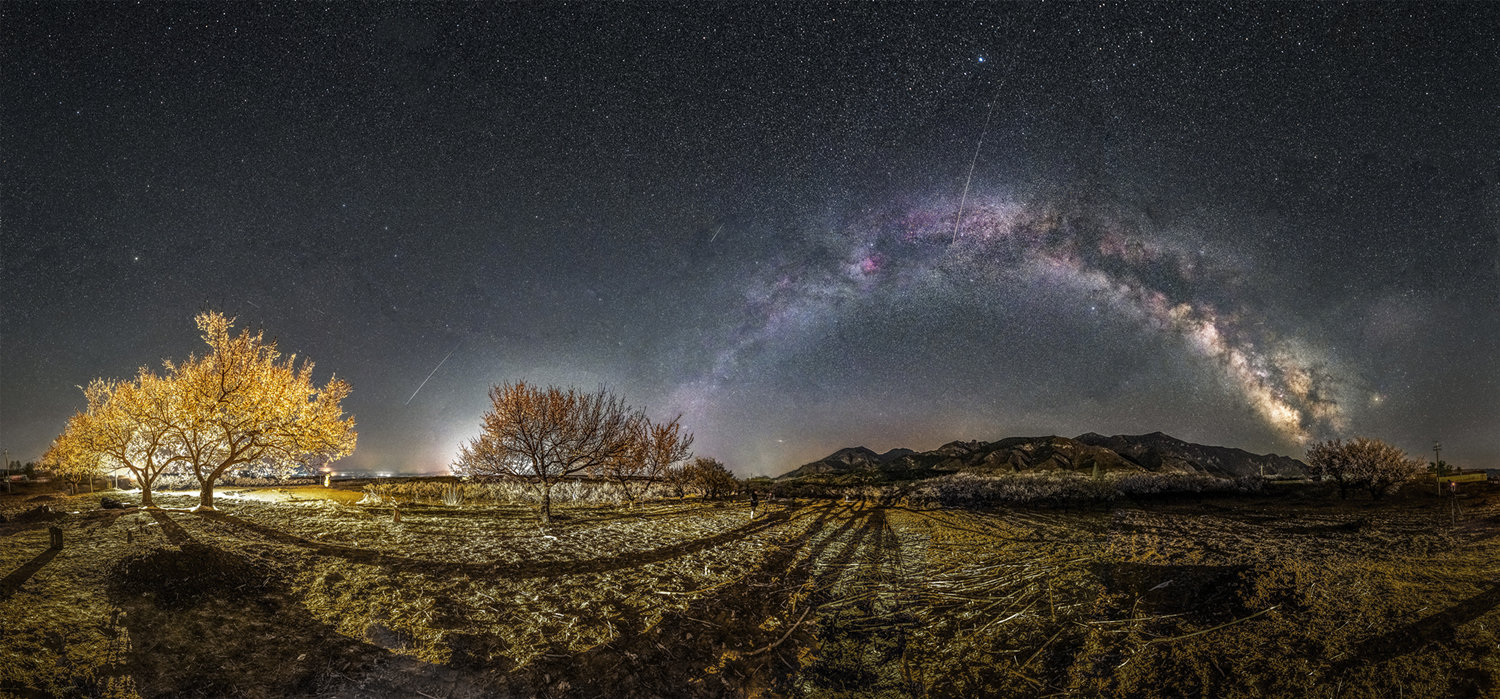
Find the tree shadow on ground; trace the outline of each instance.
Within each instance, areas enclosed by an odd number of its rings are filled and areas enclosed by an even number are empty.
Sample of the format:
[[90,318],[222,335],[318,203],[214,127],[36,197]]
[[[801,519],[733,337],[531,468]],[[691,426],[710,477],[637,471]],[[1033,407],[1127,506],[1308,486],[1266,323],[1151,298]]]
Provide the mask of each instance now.
[[[912,677],[905,660],[907,641],[906,628],[914,620],[901,609],[899,603],[883,602],[873,594],[855,594],[853,603],[845,603],[834,597],[834,588],[820,584],[823,589],[813,597],[820,608],[811,663],[804,665],[798,685],[788,684],[780,689],[800,694],[826,695],[921,696],[922,688]],[[857,555],[864,559],[851,583],[845,595],[871,585],[887,587],[898,581],[900,545],[888,524],[883,509],[875,509],[863,522],[859,530],[830,564],[825,577],[841,577],[838,571],[847,570]]]
[[196,542],[193,538],[163,510],[149,510],[150,517],[160,526],[163,533],[170,543],[179,546]]
[[22,585],[58,555],[60,549],[49,547],[31,560],[0,580],[0,602],[6,601],[18,591]]
[[810,647],[817,645],[820,631],[816,612],[866,542],[883,524],[868,510],[848,505],[822,508],[803,533],[779,546],[750,574],[692,600],[684,611],[666,613],[658,624],[635,633],[628,633],[584,653],[572,654],[560,649],[525,667],[501,677],[507,691],[521,696],[559,692],[584,696],[785,696],[799,693],[792,683]]
[[352,546],[311,541],[274,528],[222,512],[201,512],[200,516],[254,533],[276,542],[302,547],[321,555],[334,556],[353,562],[387,567],[403,571],[440,576],[471,575],[499,576],[514,579],[548,578],[557,576],[608,572],[676,558],[731,543],[787,522],[804,513],[799,509],[772,513],[715,535],[681,542],[645,551],[631,552],[588,560],[528,561],[508,563],[468,563],[429,561],[398,556]]
[[1454,637],[1456,628],[1486,614],[1500,605],[1500,581],[1496,581],[1488,589],[1466,599],[1451,607],[1381,635],[1369,638],[1359,644],[1350,658],[1339,665],[1338,670],[1347,670],[1361,665],[1382,663],[1418,650],[1429,644],[1451,641]]
[[333,627],[315,620],[285,589],[285,583],[259,560],[198,543],[165,514],[154,513],[178,548],[148,548],[121,560],[112,571],[109,595],[119,609],[114,623],[124,626],[130,636],[129,650],[116,672],[133,678],[137,691],[145,697],[172,696],[277,697],[300,695],[339,696],[416,696],[421,688],[444,687],[447,695],[478,696],[484,694],[461,673],[391,654],[378,646],[343,636]]

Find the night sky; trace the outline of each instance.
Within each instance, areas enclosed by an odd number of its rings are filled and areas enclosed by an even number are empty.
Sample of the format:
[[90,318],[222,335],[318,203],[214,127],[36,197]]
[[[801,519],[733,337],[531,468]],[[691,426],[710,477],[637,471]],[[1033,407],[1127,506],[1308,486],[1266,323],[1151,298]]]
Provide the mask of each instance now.
[[698,454],[718,457],[740,474],[777,473],[846,446],[931,448],[955,439],[1163,431],[1190,441],[1302,456],[1306,440],[1364,434],[1424,455],[1441,439],[1446,459],[1469,467],[1500,465],[1500,4],[734,4],[114,4],[0,3],[0,177],[0,444],[13,459],[36,459],[84,400],[77,386],[201,350],[192,315],[214,308],[279,338],[280,346],[351,382],[360,445],[343,469],[440,471],[478,426],[491,384],[516,380],[614,390],[658,419],[682,413]]

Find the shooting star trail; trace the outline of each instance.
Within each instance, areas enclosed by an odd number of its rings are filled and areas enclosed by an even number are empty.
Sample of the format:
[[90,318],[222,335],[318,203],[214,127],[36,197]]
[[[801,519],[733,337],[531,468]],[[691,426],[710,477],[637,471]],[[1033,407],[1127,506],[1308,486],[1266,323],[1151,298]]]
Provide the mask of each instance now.
[[[996,84],[996,88],[987,108],[985,120],[980,133],[964,185],[962,194],[955,219],[951,242],[956,244],[974,170],[990,125],[995,105],[1005,84],[1005,78],[1014,59],[1013,55]],[[978,62],[985,62],[982,55]]]
[[425,385],[447,360],[459,348],[456,345],[434,368],[402,406],[407,406],[415,397]]
[[960,228],[964,207],[966,203],[972,177],[988,128],[993,112],[995,99],[992,99],[987,110],[985,121],[980,133],[976,147],[964,185],[962,197],[956,214],[952,237],[952,242],[956,242]]

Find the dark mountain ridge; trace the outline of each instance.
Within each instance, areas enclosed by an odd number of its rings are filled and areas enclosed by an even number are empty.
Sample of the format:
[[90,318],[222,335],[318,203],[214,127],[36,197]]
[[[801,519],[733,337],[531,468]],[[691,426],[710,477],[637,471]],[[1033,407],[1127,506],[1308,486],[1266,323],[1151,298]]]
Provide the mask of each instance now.
[[862,446],[842,449],[822,459],[804,465],[780,477],[791,478],[808,475],[871,472],[909,477],[957,472],[998,473],[1043,470],[1166,472],[1198,472],[1222,477],[1259,476],[1291,478],[1306,476],[1306,465],[1295,459],[1274,454],[1257,455],[1240,449],[1189,443],[1159,432],[1147,434],[1106,436],[1090,432],[1071,439],[1057,436],[1008,438],[997,441],[954,441],[925,453],[899,448],[880,454]]

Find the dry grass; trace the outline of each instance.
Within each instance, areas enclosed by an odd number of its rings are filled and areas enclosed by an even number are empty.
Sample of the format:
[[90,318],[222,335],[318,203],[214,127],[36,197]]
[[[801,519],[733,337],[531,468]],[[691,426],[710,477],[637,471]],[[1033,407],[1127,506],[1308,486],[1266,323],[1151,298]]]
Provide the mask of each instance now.
[[[1433,499],[1416,495],[1381,504],[1283,496],[1124,505],[1075,511],[925,509],[856,502],[766,502],[753,522],[743,503],[652,502],[632,510],[580,502],[558,507],[555,524],[543,531],[527,504],[490,504],[407,501],[398,523],[390,506],[357,505],[362,491],[308,486],[226,493],[218,515],[188,514],[194,494],[163,494],[164,513],[93,511],[97,495],[59,500],[67,546],[48,554],[45,523],[1,525],[0,692],[99,696],[170,695],[483,696],[496,694],[906,696],[1083,694],[1117,696],[1473,696],[1500,690],[1500,493],[1469,500],[1464,522],[1452,528]],[[27,505],[11,499],[0,506],[12,513]]]

